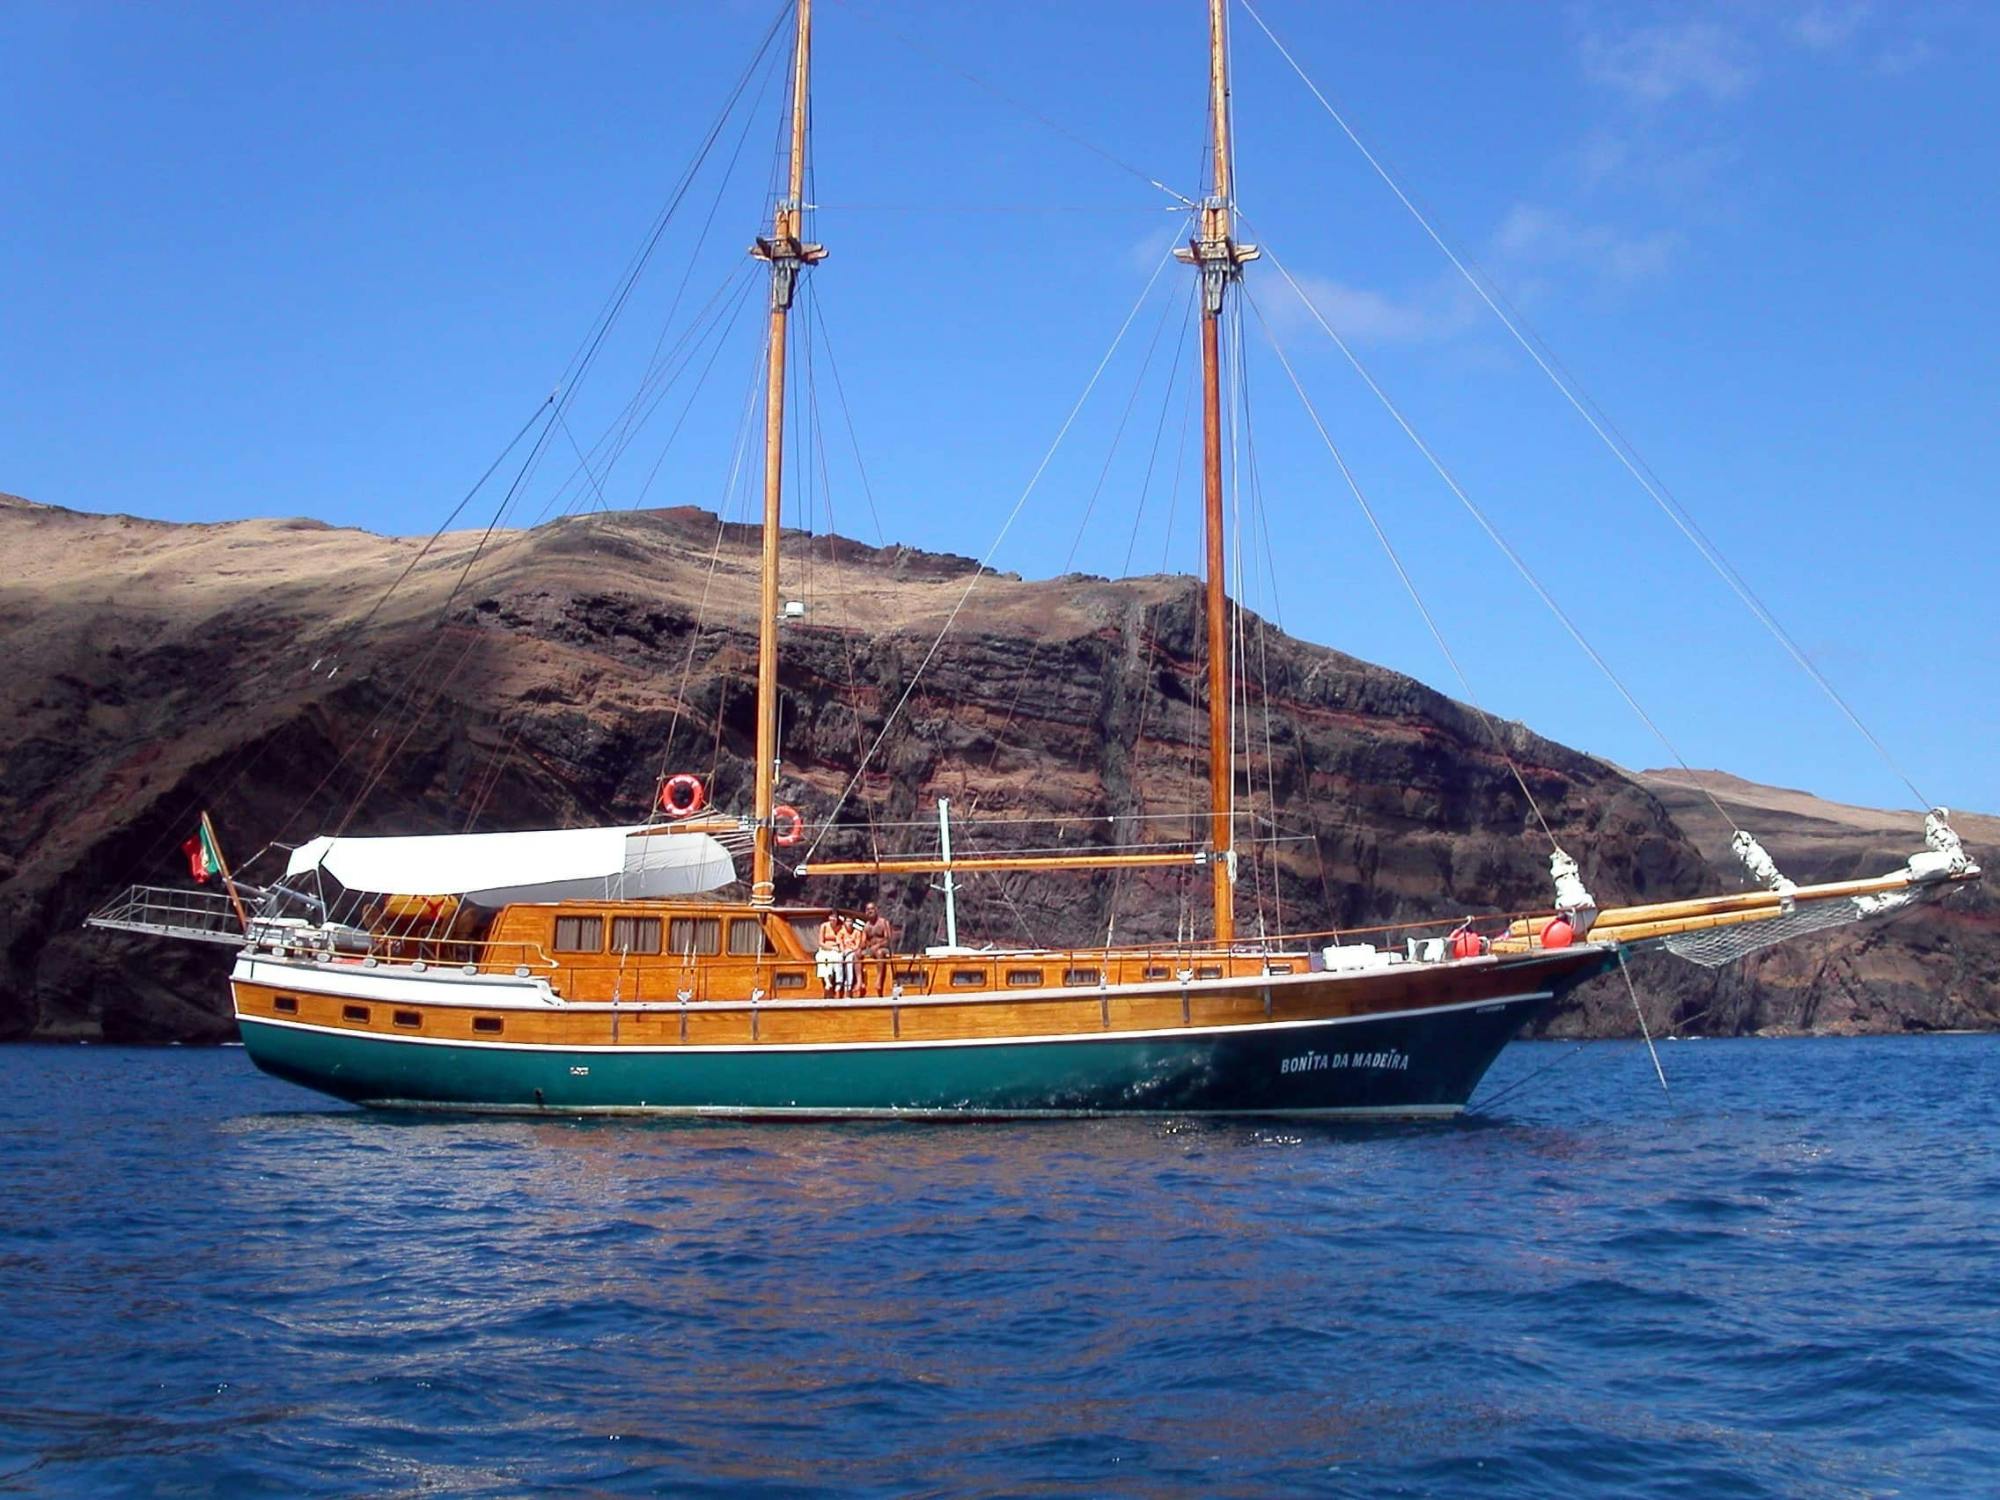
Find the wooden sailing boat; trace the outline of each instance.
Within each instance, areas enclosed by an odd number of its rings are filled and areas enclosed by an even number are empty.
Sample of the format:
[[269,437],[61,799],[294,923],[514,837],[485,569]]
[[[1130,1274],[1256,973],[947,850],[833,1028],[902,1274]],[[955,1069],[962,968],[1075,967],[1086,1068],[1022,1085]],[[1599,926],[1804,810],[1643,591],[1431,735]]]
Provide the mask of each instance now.
[[[415,838],[322,837],[292,852],[286,874],[246,910],[232,881],[228,910],[191,895],[138,888],[93,918],[101,926],[228,942],[241,947],[230,982],[243,1040],[259,1067],[344,1099],[388,1107],[787,1116],[893,1115],[971,1117],[1142,1112],[1421,1116],[1459,1111],[1502,1046],[1533,1016],[1640,944],[1695,942],[1727,957],[1730,932],[1764,939],[1875,914],[1978,877],[1939,815],[1926,853],[1882,880],[1798,890],[1777,877],[1750,895],[1597,912],[1567,856],[1556,851],[1556,905],[1486,939],[1465,931],[1385,947],[1236,939],[1226,616],[1220,351],[1224,302],[1256,250],[1234,239],[1223,0],[1208,0],[1212,187],[1180,256],[1200,277],[1209,753],[1207,837],[1193,850],[810,862],[799,876],[1170,866],[1207,870],[1213,928],[1205,941],[1063,950],[959,948],[865,957],[854,975],[822,953],[822,931],[854,920],[849,912],[777,900],[776,854],[801,832],[799,813],[777,804],[779,553],[788,318],[800,276],[826,253],[802,238],[812,4],[797,0],[787,188],[753,253],[770,265],[770,295],[754,809],[747,820],[710,814],[692,777],[671,783],[673,820],[629,827]],[[714,897],[737,878],[735,855],[748,845],[748,900]]]

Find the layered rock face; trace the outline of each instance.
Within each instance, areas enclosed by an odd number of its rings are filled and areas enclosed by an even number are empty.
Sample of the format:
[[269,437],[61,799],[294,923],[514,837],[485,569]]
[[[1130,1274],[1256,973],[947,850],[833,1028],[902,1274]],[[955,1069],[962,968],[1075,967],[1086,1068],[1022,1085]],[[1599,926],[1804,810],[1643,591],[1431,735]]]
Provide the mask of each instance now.
[[[695,771],[723,809],[748,808],[754,715],[756,535],[694,510],[570,518],[527,532],[396,540],[294,520],[179,527],[0,500],[0,538],[12,565],[0,591],[0,810],[0,1036],[217,1039],[228,1035],[226,952],[82,930],[83,916],[123,883],[184,879],[178,847],[208,808],[247,881],[272,877],[288,844],[318,834],[484,830],[643,820],[663,772]],[[1019,580],[956,558],[789,536],[783,592],[808,608],[783,631],[783,797],[825,830],[819,857],[935,849],[937,798],[951,798],[959,851],[1139,844],[1192,836],[1206,796],[1200,590],[1186,578]],[[1239,930],[1322,933],[1546,906],[1548,846],[1490,733],[1471,711],[1409,679],[1251,622],[1240,792],[1245,808]],[[1827,1026],[1874,1029],[1991,1024],[2000,935],[1985,897],[1714,975],[1655,957],[1634,969],[1653,1023],[1702,1030]],[[1689,794],[1504,725],[1508,752],[1601,902],[1652,900],[1743,886]],[[960,888],[962,939],[1057,944],[1146,941],[1205,931],[1206,880],[1182,871],[965,877]],[[1913,841],[1900,826],[1820,817],[1803,801],[1785,830],[1753,823],[1798,878],[1891,869]],[[873,886],[785,877],[781,899],[883,899],[912,945],[942,940],[942,908],[927,876]],[[1632,1002],[1616,977],[1584,993],[1554,1027],[1609,1035],[1633,1029]]]

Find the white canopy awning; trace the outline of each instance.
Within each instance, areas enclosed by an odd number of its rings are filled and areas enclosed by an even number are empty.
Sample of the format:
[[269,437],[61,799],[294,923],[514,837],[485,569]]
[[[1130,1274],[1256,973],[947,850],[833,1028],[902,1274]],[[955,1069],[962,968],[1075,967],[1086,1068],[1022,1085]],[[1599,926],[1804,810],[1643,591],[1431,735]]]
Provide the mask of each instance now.
[[460,895],[478,905],[569,899],[612,899],[686,895],[715,889],[736,879],[735,863],[726,849],[710,835],[631,826],[507,833],[392,837],[318,837],[291,852],[287,877],[323,870],[350,890],[376,894]]

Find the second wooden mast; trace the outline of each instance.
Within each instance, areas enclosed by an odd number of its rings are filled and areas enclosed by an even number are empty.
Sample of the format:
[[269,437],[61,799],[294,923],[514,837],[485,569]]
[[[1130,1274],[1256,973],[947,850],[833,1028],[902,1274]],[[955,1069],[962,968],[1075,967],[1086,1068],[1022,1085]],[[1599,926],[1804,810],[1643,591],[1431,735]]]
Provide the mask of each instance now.
[[1259,253],[1254,246],[1237,244],[1232,237],[1233,192],[1225,13],[1226,0],[1209,0],[1209,106],[1212,130],[1212,193],[1199,210],[1198,229],[1190,244],[1175,251],[1177,257],[1198,270],[1202,302],[1205,565],[1210,757],[1209,854],[1215,940],[1225,945],[1233,940],[1235,857],[1233,832],[1231,703],[1223,510],[1220,329],[1226,289],[1241,276],[1241,266]]
[[774,207],[772,235],[755,241],[751,254],[769,263],[771,278],[759,639],[753,861],[751,897],[753,905],[772,905],[775,899],[773,873],[773,813],[779,754],[778,633],[780,621],[779,564],[785,406],[786,341],[788,317],[801,270],[825,258],[825,247],[801,240],[810,63],[811,0],[797,0],[797,23],[792,95],[788,190]]

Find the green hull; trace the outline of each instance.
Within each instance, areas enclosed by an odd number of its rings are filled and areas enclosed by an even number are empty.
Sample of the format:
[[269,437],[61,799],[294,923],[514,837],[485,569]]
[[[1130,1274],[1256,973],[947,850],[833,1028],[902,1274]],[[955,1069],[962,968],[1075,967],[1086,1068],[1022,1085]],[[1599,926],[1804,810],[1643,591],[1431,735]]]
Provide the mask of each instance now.
[[1198,1032],[1051,1040],[803,1047],[578,1049],[430,1042],[247,1019],[240,1022],[245,1045],[258,1066],[280,1077],[352,1102],[378,1106],[569,1113],[615,1112],[752,1116],[930,1116],[963,1118],[1138,1113],[1425,1115],[1456,1113],[1509,1038],[1553,997],[1542,992],[1509,999],[1345,1022],[1242,1026]]

